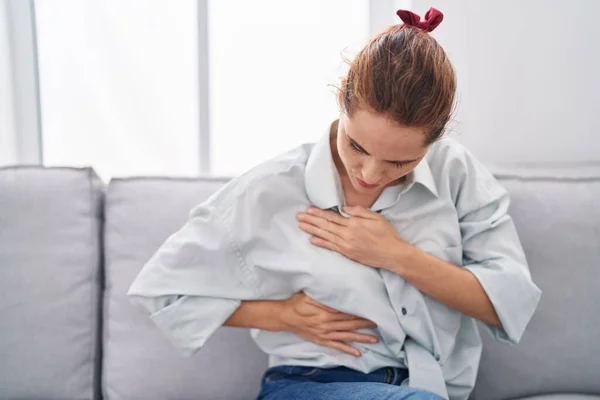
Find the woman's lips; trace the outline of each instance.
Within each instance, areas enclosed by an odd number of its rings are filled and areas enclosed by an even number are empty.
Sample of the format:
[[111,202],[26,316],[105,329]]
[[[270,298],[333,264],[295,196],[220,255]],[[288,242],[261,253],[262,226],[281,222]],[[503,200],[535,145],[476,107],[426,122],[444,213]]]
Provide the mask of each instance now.
[[375,188],[380,185],[376,184],[372,185],[370,185],[363,181],[357,178],[358,183],[359,183],[362,187],[370,189]]

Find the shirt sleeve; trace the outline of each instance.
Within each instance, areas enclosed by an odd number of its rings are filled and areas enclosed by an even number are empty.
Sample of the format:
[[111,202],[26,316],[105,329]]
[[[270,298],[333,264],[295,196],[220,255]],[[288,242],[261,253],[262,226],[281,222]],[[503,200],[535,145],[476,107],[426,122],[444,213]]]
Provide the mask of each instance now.
[[519,342],[540,300],[541,291],[532,280],[523,249],[513,222],[508,214],[509,200],[508,193],[487,169],[466,151],[458,190],[456,196],[456,202],[462,239],[463,253],[463,266],[475,275],[491,301],[502,324],[502,329],[485,323],[486,328],[496,340],[514,344]]
[[132,302],[146,312],[155,324],[182,353],[189,356],[201,348],[205,342],[229,317],[240,305],[242,300],[261,299],[261,293],[255,288],[252,273],[248,268],[229,230],[230,225],[216,208],[207,203],[199,206],[190,213],[190,218],[182,228],[168,238],[144,266],[131,285],[127,294]]

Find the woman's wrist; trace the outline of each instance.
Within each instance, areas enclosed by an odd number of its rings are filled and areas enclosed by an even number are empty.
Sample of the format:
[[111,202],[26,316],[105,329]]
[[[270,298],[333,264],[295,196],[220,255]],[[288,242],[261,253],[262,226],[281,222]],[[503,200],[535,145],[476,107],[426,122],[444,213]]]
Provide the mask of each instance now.
[[286,325],[283,318],[285,307],[284,300],[259,300],[255,301],[242,301],[237,310],[227,319],[223,325],[228,326],[254,329],[258,329],[275,332],[286,330]]
[[268,321],[267,323],[269,331],[276,332],[286,331],[290,329],[285,321],[286,309],[286,300],[275,300],[273,301],[268,301],[269,305],[269,310],[266,311],[265,317]]

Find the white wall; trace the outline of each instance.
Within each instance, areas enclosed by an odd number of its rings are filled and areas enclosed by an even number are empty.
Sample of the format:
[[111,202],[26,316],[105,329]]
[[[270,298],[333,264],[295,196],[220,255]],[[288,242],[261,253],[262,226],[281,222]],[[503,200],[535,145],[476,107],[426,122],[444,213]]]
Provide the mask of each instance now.
[[[214,0],[209,2],[209,45],[211,149],[211,172],[221,176],[240,173],[267,159],[304,143],[318,140],[339,112],[333,85],[339,85],[339,79],[347,69],[342,56],[352,58],[367,41],[369,25],[369,5],[367,0],[304,0],[291,10],[289,2],[278,0]],[[237,12],[231,13],[232,5]]]
[[0,165],[16,164],[18,156],[16,136],[14,101],[10,43],[9,36],[9,25],[8,17],[7,0],[0,0]]
[[422,16],[430,5],[445,13],[445,20],[433,34],[446,49],[458,72],[460,101],[455,128],[460,134],[461,139],[485,164],[504,164],[515,163],[560,165],[600,163],[600,25],[596,22],[600,11],[600,0],[572,0],[567,2],[555,0],[513,0],[493,1],[471,0],[412,0],[412,9]]

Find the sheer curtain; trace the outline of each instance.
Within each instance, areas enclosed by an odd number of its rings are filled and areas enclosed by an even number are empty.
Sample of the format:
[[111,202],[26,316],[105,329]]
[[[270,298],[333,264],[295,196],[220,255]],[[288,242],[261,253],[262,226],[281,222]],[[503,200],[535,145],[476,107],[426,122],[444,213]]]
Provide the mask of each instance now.
[[68,0],[37,0],[36,5],[44,154],[45,165],[91,165],[105,180],[114,176],[143,175],[192,175],[198,172],[198,152],[197,5],[195,0],[182,0],[167,2],[160,0],[114,0],[92,1]]
[[[302,143],[317,140],[331,120],[338,116],[334,87],[345,70],[344,57],[352,58],[369,35],[369,0],[307,0],[293,4],[274,0],[208,0],[208,27],[198,27],[198,1],[123,0],[83,1],[77,0],[36,0],[44,165],[90,165],[106,180],[112,177],[138,175],[194,176],[199,173],[201,147],[199,129],[199,92],[209,91],[210,172],[219,175],[237,174],[268,158]],[[208,31],[208,87],[202,87],[199,71],[198,33]]]
[[15,125],[14,92],[11,59],[11,53],[9,36],[10,32],[9,26],[7,5],[5,0],[0,0],[0,52],[3,56],[0,59],[0,166],[18,163],[16,129]]

